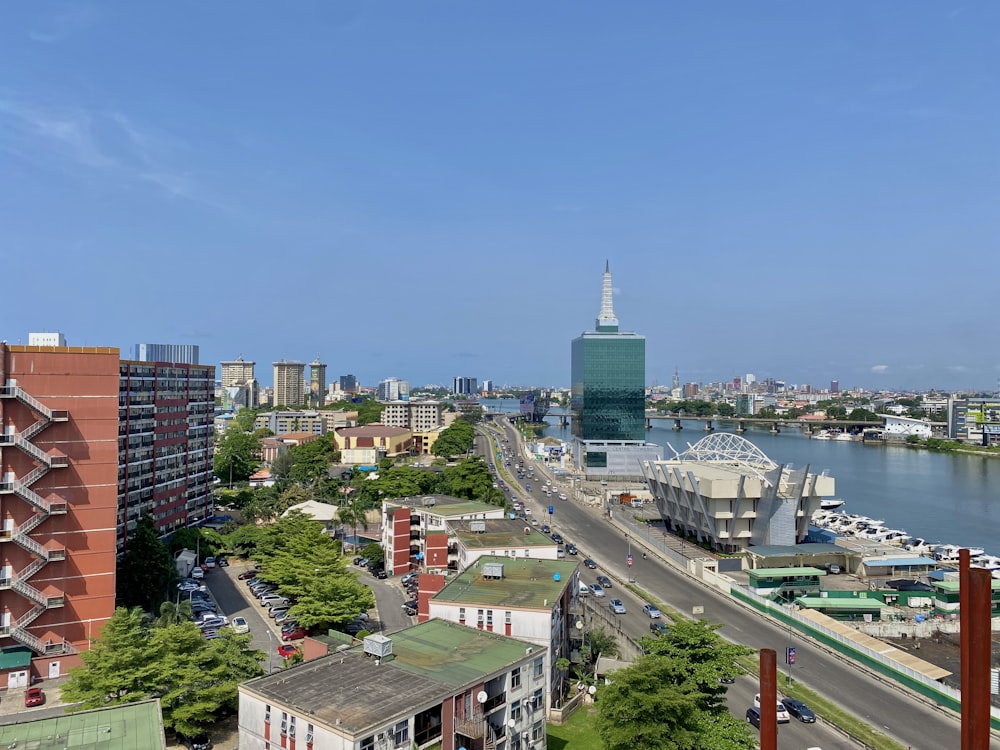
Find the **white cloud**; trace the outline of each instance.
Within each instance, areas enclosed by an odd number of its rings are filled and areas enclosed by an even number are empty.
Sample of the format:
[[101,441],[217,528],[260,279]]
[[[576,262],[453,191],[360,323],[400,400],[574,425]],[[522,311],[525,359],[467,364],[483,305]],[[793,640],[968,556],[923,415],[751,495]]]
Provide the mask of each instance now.
[[871,372],[875,374],[886,374],[889,370],[889,365],[876,365],[871,368]]

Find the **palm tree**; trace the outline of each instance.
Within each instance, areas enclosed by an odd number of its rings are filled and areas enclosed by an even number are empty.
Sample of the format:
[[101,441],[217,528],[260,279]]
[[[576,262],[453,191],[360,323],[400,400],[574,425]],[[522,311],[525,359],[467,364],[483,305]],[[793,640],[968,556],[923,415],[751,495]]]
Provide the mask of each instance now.
[[345,526],[351,526],[353,529],[353,534],[355,549],[357,549],[357,529],[359,525],[367,532],[368,526],[364,504],[364,500],[359,496],[349,496],[345,503],[339,506],[337,512],[338,522]]
[[156,627],[166,627],[173,624],[177,624],[193,619],[192,604],[190,598],[185,600],[176,602],[166,601],[161,604],[158,616],[154,622]]

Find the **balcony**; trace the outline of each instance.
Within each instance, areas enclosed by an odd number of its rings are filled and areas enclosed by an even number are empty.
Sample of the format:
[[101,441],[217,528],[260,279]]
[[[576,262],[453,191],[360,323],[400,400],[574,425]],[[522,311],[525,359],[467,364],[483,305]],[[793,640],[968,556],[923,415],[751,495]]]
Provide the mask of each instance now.
[[483,705],[483,709],[484,713],[489,713],[497,708],[506,704],[506,692],[488,698],[487,700]]

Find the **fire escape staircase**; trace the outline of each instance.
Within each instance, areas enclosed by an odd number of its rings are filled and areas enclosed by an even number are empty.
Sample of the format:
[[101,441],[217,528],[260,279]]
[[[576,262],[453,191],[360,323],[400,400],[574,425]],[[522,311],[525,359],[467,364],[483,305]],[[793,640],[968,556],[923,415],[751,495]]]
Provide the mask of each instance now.
[[50,516],[68,512],[64,501],[49,501],[32,490],[31,486],[50,470],[68,466],[67,456],[48,454],[30,441],[51,423],[68,421],[68,412],[49,408],[16,385],[7,384],[0,387],[0,398],[16,399],[41,417],[20,433],[0,433],[0,446],[17,448],[40,465],[19,480],[0,481],[0,494],[14,494],[32,506],[37,512],[21,525],[0,532],[0,541],[11,541],[35,557],[33,561],[7,581],[0,581],[0,587],[11,589],[35,605],[16,620],[4,633],[40,654],[48,655],[73,653],[75,649],[67,642],[58,643],[44,642],[29,632],[28,627],[47,610],[64,606],[64,596],[49,596],[28,582],[50,561],[65,559],[65,549],[49,549],[38,542],[29,534]]

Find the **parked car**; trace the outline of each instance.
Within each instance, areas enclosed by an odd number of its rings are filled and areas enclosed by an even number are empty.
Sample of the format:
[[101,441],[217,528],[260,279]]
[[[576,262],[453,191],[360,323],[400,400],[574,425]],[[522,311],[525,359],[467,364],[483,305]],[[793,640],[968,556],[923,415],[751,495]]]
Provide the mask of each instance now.
[[290,619],[289,609],[288,610],[280,611],[276,614],[273,617],[275,624],[281,624],[285,622]]
[[249,632],[249,626],[245,617],[238,616],[232,619],[231,626],[235,633],[240,634],[244,634]]
[[284,606],[290,604],[289,599],[276,593],[268,593],[260,597],[260,605],[263,607],[272,608],[276,606]]
[[245,571],[237,576],[238,580],[243,580],[245,581],[255,577],[260,572],[255,569],[250,569],[252,570]]
[[219,567],[228,567],[229,563],[228,558],[223,556],[219,556],[216,561]]
[[584,565],[589,569],[595,569],[598,567],[596,562],[590,558],[586,558],[584,561]]
[[816,723],[816,714],[803,702],[792,698],[785,698],[781,701],[790,716],[795,718],[804,723]]
[[296,652],[298,652],[298,647],[294,645],[290,644],[283,644],[278,646],[278,651],[279,655],[286,659],[290,658],[295,655]]
[[601,584],[603,588],[608,589],[612,588],[612,582],[607,576],[601,575],[596,578],[597,582]]
[[203,569],[199,566],[195,566],[191,571],[190,575],[192,579],[198,580],[203,579],[205,574]]
[[30,687],[25,691],[24,702],[25,707],[31,707],[40,706],[45,703],[45,696],[43,690],[38,687]]
[[404,586],[408,584],[412,581],[416,581],[419,573],[414,571],[409,573],[404,574],[400,579],[400,581]]
[[298,621],[294,619],[286,619],[281,625],[281,631],[282,633],[297,629],[299,625]]
[[751,707],[746,710],[746,721],[760,730],[761,721],[759,708]]
[[196,581],[192,580],[185,580],[177,583],[177,590],[184,592],[189,592],[193,591],[198,590],[202,588],[201,584]]
[[228,624],[228,619],[220,616],[213,616],[203,619],[199,624],[199,628],[202,630],[215,630],[227,624]]
[[614,598],[609,602],[609,606],[611,610],[614,614],[626,614],[626,608],[623,602],[619,598]]
[[273,619],[274,619],[277,624],[277,617],[280,615],[286,615],[289,610],[289,607],[273,607],[268,611],[268,616]]
[[388,575],[384,568],[378,568],[372,572],[373,576],[380,580],[388,579]]
[[188,750],[212,750],[213,746],[212,741],[207,733],[202,732],[192,736],[188,736],[178,732],[176,736],[179,744],[183,745]]
[[204,561],[203,567],[208,568],[216,568],[216,558],[213,556],[207,556]]
[[651,604],[645,604],[643,607],[643,611],[649,618],[653,619],[657,619],[661,617],[661,613],[658,608]]
[[286,632],[283,631],[281,637],[283,641],[297,640],[303,638],[307,635],[307,631],[304,628],[298,627]]

